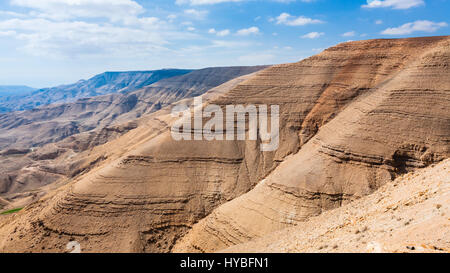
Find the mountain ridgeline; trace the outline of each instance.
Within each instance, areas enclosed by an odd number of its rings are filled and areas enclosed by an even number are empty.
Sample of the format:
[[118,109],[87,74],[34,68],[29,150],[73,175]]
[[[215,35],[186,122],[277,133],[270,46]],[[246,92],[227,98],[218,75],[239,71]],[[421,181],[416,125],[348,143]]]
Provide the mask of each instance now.
[[20,94],[16,95],[11,95],[7,97],[0,97],[0,112],[6,112],[28,110],[41,106],[56,103],[61,103],[72,102],[78,99],[121,92],[127,92],[136,90],[149,85],[163,79],[186,74],[193,70],[173,69],[162,69],[164,70],[144,71],[116,72],[106,72],[95,76],[88,80],[81,80],[76,83],[67,85],[62,85],[57,87],[47,88],[36,90],[31,93]]
[[0,86],[0,98],[3,97],[18,95],[23,95],[35,91],[36,89],[31,87],[19,85],[4,85]]
[[49,184],[63,177],[70,177],[97,163],[90,164],[91,160],[79,156],[80,160],[76,159],[75,155],[94,148],[99,145],[109,142],[135,128],[141,123],[145,125],[154,123],[144,121],[150,114],[166,107],[177,101],[200,95],[223,84],[226,86],[242,77],[265,68],[265,65],[255,67],[224,67],[200,69],[183,75],[167,78],[138,90],[132,92],[118,93],[82,99],[72,103],[68,103],[49,105],[26,111],[6,113],[0,116],[0,170],[2,174],[0,178],[0,196],[5,197],[29,191],[36,191],[39,187]]
[[[165,76],[171,74],[182,74],[175,76],[162,79],[152,84],[146,85],[157,79],[156,75],[149,77],[150,73],[138,72],[121,73],[120,77],[115,73],[104,73],[88,81],[79,82],[76,86],[82,86],[77,92],[81,95],[106,93],[115,90],[119,93],[83,98],[71,103],[52,104],[25,111],[0,114],[0,150],[8,148],[29,148],[59,141],[74,134],[102,128],[123,122],[131,121],[144,115],[158,110],[172,103],[181,99],[200,95],[211,89],[235,78],[261,70],[266,66],[256,66],[252,67],[227,67],[207,68],[193,71],[182,75],[186,71],[174,70],[164,71]],[[71,92],[73,86],[68,89],[57,88],[44,91],[57,96]],[[133,91],[132,90],[145,84],[143,88]],[[32,96],[25,99],[29,99],[41,91],[36,91]],[[126,86],[126,82],[131,82],[131,86]],[[160,71],[153,74],[159,74],[163,73]]]

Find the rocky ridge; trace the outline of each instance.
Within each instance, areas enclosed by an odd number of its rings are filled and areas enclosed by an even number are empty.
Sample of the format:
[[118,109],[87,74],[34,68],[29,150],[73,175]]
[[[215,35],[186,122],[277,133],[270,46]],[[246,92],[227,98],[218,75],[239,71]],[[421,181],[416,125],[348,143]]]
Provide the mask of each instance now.
[[228,248],[304,222],[311,218],[370,194],[397,177],[448,158],[449,154],[449,118],[447,112],[450,100],[449,84],[450,41],[447,36],[392,40],[375,40],[344,43],[297,63],[274,66],[260,72],[233,86],[229,86],[205,102],[222,106],[242,104],[280,105],[280,148],[274,152],[261,152],[257,141],[203,141],[177,142],[172,139],[168,128],[175,119],[162,113],[121,137],[95,148],[95,154],[107,158],[87,171],[71,179],[67,183],[0,225],[0,251],[62,251],[68,240],[78,240],[86,252],[168,252],[173,251],[210,252]]

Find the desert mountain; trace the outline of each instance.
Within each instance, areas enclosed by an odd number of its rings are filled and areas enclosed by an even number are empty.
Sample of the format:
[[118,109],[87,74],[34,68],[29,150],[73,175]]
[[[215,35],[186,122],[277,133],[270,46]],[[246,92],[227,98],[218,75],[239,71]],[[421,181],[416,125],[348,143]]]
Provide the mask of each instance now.
[[13,86],[3,85],[4,86],[0,86],[0,98],[3,97],[15,95],[22,95],[28,93],[32,93],[30,92],[37,90],[34,88],[26,86],[14,85]]
[[337,209],[325,212],[319,216],[311,218],[297,226],[273,233],[251,242],[226,249],[225,252],[283,253],[328,252],[365,252],[378,253],[382,252],[395,253],[409,252],[414,253],[427,252],[450,253],[450,160],[448,159],[439,164],[407,174],[383,186],[373,194]]
[[[87,94],[99,94],[99,92],[113,92],[113,90],[130,90],[159,79],[158,81],[132,92],[125,92],[81,99],[74,102],[45,106],[26,111],[0,114],[0,150],[10,148],[22,150],[58,141],[75,134],[103,128],[133,120],[141,116],[158,110],[176,101],[184,98],[198,96],[211,89],[237,77],[255,72],[266,67],[264,66],[256,66],[252,67],[222,67],[201,69],[185,74],[185,71],[173,70],[160,72],[140,74],[136,72],[123,73],[122,78],[115,74],[112,80],[105,80],[107,73],[95,77],[85,83],[78,93]],[[159,78],[170,74],[184,74],[163,79]],[[53,89],[45,91],[51,94]],[[98,84],[97,90],[93,85]],[[56,90],[56,95],[61,91]],[[131,85],[125,85],[131,81]],[[75,89],[80,87],[70,87]]]
[[[6,101],[7,97],[14,96],[22,95],[30,93],[36,90],[36,89],[26,86],[0,86],[0,102],[2,101]],[[3,106],[0,106],[0,113],[1,113],[9,111],[10,110]]]
[[[105,143],[137,127],[139,123],[139,117],[147,115],[181,99],[197,96],[209,90],[233,79],[265,68],[263,65],[256,67],[234,67],[212,68],[197,70],[187,74],[165,79],[139,90],[122,94],[114,94],[79,100],[75,103],[71,103],[47,106],[28,111],[8,113],[0,116],[0,136],[2,140],[0,146],[0,170],[3,174],[0,178],[0,196],[12,198],[23,197],[23,193],[51,183],[64,177],[71,177],[85,167],[84,160],[77,161],[75,155],[81,152]],[[43,147],[46,143],[53,143]]]
[[148,71],[114,72],[106,72],[95,76],[88,80],[82,80],[73,84],[36,90],[31,93],[27,93],[0,98],[0,106],[1,112],[19,111],[33,109],[40,106],[56,103],[72,102],[78,99],[108,94],[112,93],[133,91],[149,85],[163,79],[191,72],[193,70],[167,69],[162,70]]
[[209,252],[222,250],[286,228],[297,226],[311,218],[354,201],[375,191],[400,176],[448,158],[450,153],[449,138],[450,132],[448,111],[450,104],[450,37],[430,37],[396,40],[374,40],[344,43],[326,50],[320,54],[296,63],[273,66],[257,73],[235,86],[204,95],[210,97],[204,104],[229,105],[280,105],[280,146],[276,152],[261,152],[258,141],[174,141],[168,128],[174,121],[166,108],[152,114],[134,129],[114,140],[94,148],[89,154],[104,159],[88,170],[67,180],[63,185],[14,216],[9,217],[0,224],[0,251],[64,251],[68,241],[77,240],[85,252],[161,252],[176,251]]
[[[342,44],[297,65],[303,65],[331,60],[337,65],[337,73],[327,77],[331,82],[325,86],[313,109],[309,112],[296,132],[299,137],[300,150],[293,153],[288,157],[250,192],[220,207],[196,225],[191,230],[176,247],[176,251],[215,251],[256,238],[281,229],[296,225],[327,210],[336,208],[372,193],[381,186],[401,175],[447,158],[450,152],[449,137],[450,69],[450,38],[435,37],[431,38],[366,41]],[[316,72],[314,77],[307,77],[311,81],[326,75]],[[345,58],[335,63],[341,55]]]

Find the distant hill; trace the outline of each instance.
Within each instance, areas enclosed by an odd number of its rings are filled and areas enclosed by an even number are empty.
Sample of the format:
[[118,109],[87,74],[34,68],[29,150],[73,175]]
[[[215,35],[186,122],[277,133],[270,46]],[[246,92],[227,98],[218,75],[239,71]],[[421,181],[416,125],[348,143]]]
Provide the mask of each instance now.
[[335,210],[331,210],[286,229],[274,232],[246,243],[235,246],[219,252],[252,253],[276,253],[280,252],[305,253],[313,252],[361,253],[448,253],[450,249],[449,231],[448,225],[450,208],[444,204],[449,204],[450,178],[448,171],[450,167],[450,158],[442,162],[400,177],[392,183],[388,183],[372,194]]
[[[253,66],[249,67],[219,67],[196,70],[186,74],[164,79],[131,92],[122,92],[131,88],[120,86],[117,76],[109,73],[102,74],[91,79],[89,84],[99,83],[101,87],[95,90],[103,90],[110,86],[109,82],[116,82],[114,88],[120,88],[120,93],[84,98],[68,103],[61,103],[38,107],[31,110],[19,112],[12,112],[0,114],[0,150],[7,148],[20,148],[38,146],[53,142],[59,141],[72,135],[113,125],[119,123],[134,120],[145,114],[151,113],[176,101],[186,98],[198,96],[211,89],[240,76],[249,74],[265,68],[267,66]],[[142,84],[137,76],[132,77],[132,71],[127,75],[130,79],[131,85],[138,86]]]
[[28,93],[30,93],[36,90],[36,89],[31,87],[18,85],[0,85],[0,98],[2,97],[18,95],[22,95]]
[[0,96],[0,112],[6,112],[28,110],[33,109],[39,106],[57,103],[73,102],[79,99],[120,92],[126,92],[133,91],[152,84],[163,79],[186,74],[194,70],[174,69],[162,69],[164,70],[146,71],[114,72],[106,72],[95,76],[88,80],[82,80],[72,84],[55,87],[36,90],[30,93],[8,96]]

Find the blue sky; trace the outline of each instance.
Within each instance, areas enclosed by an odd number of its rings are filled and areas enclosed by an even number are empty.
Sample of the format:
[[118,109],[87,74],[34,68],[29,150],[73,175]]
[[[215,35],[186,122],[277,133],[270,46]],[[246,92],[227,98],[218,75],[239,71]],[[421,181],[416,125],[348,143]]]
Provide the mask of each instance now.
[[44,87],[73,82],[106,71],[145,70],[165,68],[199,68],[213,66],[272,64],[299,61],[337,43],[353,40],[440,35],[449,35],[450,0],[271,0],[26,0],[1,0],[0,8],[0,85],[24,84],[35,87]]

